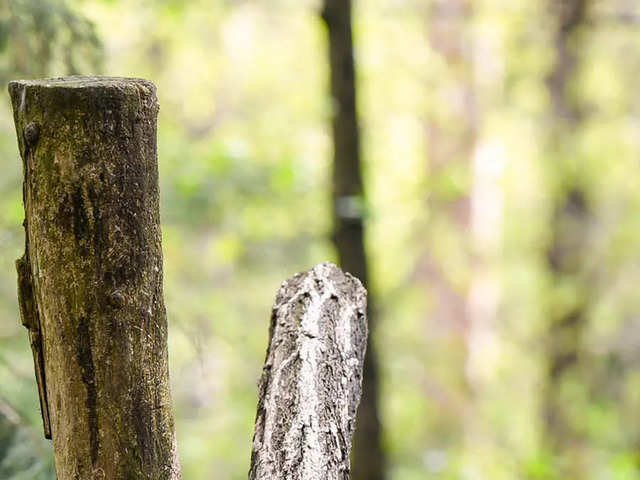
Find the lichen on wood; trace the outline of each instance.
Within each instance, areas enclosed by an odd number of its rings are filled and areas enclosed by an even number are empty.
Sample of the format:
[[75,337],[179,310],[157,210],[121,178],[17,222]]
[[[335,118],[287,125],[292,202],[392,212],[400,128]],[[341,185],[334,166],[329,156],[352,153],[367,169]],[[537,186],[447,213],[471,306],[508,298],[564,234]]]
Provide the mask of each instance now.
[[268,349],[259,388],[259,399],[249,477],[250,480],[347,480],[349,476],[349,460],[357,408],[361,393],[362,369],[367,337],[366,310],[366,291],[360,281],[331,264],[325,263],[285,281],[278,292],[272,312]]
[[65,78],[10,82],[9,89],[24,173],[23,195],[25,210],[25,254],[18,262],[21,315],[33,341],[41,342],[41,357],[34,354],[46,432],[52,436],[58,479],[180,479],[180,468],[177,456],[168,373],[167,324],[162,289],[162,262],[156,141],[157,98],[154,84],[145,80],[107,77],[71,77]]

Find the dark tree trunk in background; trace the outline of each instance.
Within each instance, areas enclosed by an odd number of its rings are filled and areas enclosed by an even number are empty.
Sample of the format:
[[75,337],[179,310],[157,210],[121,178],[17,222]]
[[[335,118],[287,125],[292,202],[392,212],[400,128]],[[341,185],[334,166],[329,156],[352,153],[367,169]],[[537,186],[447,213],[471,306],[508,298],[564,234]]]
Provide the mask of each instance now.
[[269,345],[259,389],[259,399],[249,476],[249,480],[349,480],[349,459],[358,403],[361,393],[362,371],[367,339],[366,308],[366,291],[358,280],[331,264],[320,264],[310,271],[296,275],[283,284],[277,294],[271,317]]
[[162,288],[162,263],[156,143],[156,120],[158,108],[154,84],[143,80],[100,77],[71,77],[62,79],[11,82],[9,86],[19,146],[23,161],[26,248],[24,256],[17,262],[22,320],[30,333],[46,433],[52,437],[58,479],[180,479],[168,375],[167,324]]
[[[333,238],[341,267],[362,281],[366,288],[369,282],[364,242],[364,210],[365,198],[361,170],[359,133],[357,115],[355,75],[351,21],[351,0],[324,0],[322,15],[328,30],[330,74],[330,88],[334,110],[332,123],[334,147],[333,178],[333,215],[334,229]],[[370,297],[368,311],[370,338],[365,358],[362,400],[359,409],[352,458],[352,480],[382,480],[385,475],[385,458],[381,443],[381,428],[379,416],[378,393],[379,388],[377,354],[375,347],[375,310]]]
[[[575,292],[575,298],[569,306],[564,303],[551,305],[550,312],[548,338],[546,344],[548,359],[547,381],[543,401],[546,442],[550,449],[561,456],[566,452],[576,453],[577,433],[570,423],[570,406],[561,397],[561,388],[568,375],[578,364],[581,351],[581,337],[587,323],[586,312],[589,295],[583,269],[587,256],[588,230],[591,214],[589,210],[586,192],[578,173],[571,171],[563,157],[575,155],[571,150],[575,131],[579,129],[582,117],[579,100],[572,87],[579,61],[578,54],[583,34],[587,4],[587,0],[553,0],[551,7],[552,21],[556,22],[554,37],[555,62],[548,81],[553,116],[549,144],[556,168],[552,171],[560,183],[553,208],[552,235],[547,257],[553,277],[552,287],[555,293],[568,288]],[[568,474],[580,476],[579,467],[572,461],[568,461]]]

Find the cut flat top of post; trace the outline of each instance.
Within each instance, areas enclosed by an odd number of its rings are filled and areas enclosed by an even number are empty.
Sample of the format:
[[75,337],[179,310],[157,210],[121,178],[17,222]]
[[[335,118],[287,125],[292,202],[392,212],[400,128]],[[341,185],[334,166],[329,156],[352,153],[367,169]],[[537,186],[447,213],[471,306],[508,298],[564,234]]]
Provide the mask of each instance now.
[[103,76],[93,76],[75,76],[37,79],[31,80],[17,80],[9,82],[10,87],[14,85],[29,86],[35,86],[49,88],[53,88],[74,89],[90,87],[120,88],[131,85],[144,85],[155,89],[155,85],[150,81],[144,79],[138,78]]

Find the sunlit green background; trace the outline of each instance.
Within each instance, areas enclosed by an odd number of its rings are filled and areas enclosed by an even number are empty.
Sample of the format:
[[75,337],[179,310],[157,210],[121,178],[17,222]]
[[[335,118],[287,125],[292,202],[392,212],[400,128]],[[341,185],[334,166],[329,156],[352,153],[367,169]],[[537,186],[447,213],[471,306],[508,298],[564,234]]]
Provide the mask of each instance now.
[[[574,47],[579,59],[566,93],[581,104],[584,115],[568,129],[552,123],[548,77],[555,63],[554,12],[544,0],[473,0],[472,14],[453,35],[462,35],[468,49],[463,67],[448,62],[435,37],[435,0],[357,0],[354,5],[354,42],[365,181],[368,193],[366,242],[380,321],[376,339],[381,363],[381,413],[390,480],[455,479],[640,479],[640,8],[631,0],[594,0]],[[264,357],[271,303],[281,282],[295,272],[336,257],[330,240],[331,100],[328,95],[327,37],[315,0],[82,0],[0,0],[0,139],[0,479],[54,479],[51,446],[43,438],[29,343],[17,311],[14,260],[23,253],[21,167],[5,86],[9,79],[94,72],[146,78],[156,83],[161,107],[158,133],[166,302],[170,326],[170,366],[180,454],[185,479],[241,479],[247,475],[259,376]],[[545,433],[543,409],[548,364],[549,320],[556,310],[583,301],[586,314],[579,341],[578,361],[555,389],[573,432],[561,451],[553,448]],[[545,258],[558,220],[553,207],[574,182],[582,185],[590,211],[579,272],[557,281]],[[437,157],[433,136],[457,139],[465,127],[473,130],[465,152]],[[452,208],[459,199],[471,203],[470,218],[461,223]],[[473,122],[465,117],[463,92],[473,92]]]

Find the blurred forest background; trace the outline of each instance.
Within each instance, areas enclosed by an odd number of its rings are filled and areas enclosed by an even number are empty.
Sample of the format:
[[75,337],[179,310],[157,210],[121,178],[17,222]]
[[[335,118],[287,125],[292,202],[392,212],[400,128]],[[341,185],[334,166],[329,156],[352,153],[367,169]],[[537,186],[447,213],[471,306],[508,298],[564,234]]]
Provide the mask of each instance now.
[[[166,301],[170,325],[169,351],[180,454],[185,479],[246,479],[257,396],[272,301],[282,280],[323,260],[340,260],[332,241],[333,218],[363,217],[375,331],[370,345],[377,358],[379,437],[358,440],[371,445],[369,463],[384,469],[356,480],[491,479],[640,479],[640,89],[640,5],[632,0],[355,0],[353,7],[353,35],[364,191],[347,192],[341,204],[332,204],[332,117],[337,108],[329,93],[328,37],[319,0],[0,0],[0,88],[4,93],[9,79],[88,73],[144,77],[156,83],[160,102],[159,151]],[[18,314],[14,262],[23,252],[21,166],[7,93],[0,94],[0,479],[54,479],[51,446],[43,437],[31,355]]]

